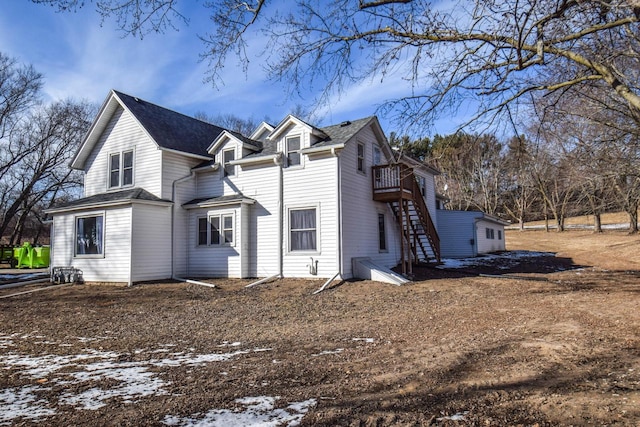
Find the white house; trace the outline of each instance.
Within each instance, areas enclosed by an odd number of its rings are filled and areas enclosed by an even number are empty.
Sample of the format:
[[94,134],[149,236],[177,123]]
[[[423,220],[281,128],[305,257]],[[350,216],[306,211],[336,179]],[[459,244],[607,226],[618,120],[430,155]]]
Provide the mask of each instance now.
[[394,155],[375,116],[318,129],[291,115],[274,126],[264,123],[247,137],[116,91],[110,92],[70,166],[84,172],[84,198],[48,210],[53,218],[51,265],[80,267],[86,281],[133,282],[182,277],[335,277],[350,278],[361,274],[360,261],[382,268],[400,265],[408,273],[414,260],[440,260],[440,243],[436,229],[434,175],[438,172],[421,163]]

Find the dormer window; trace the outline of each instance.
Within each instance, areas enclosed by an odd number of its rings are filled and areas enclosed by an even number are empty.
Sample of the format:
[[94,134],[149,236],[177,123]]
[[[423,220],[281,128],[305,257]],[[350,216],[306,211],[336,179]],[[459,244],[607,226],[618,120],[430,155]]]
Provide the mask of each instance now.
[[130,150],[122,152],[109,154],[109,188],[118,188],[133,185],[133,150]]
[[235,160],[235,151],[234,149],[230,149],[228,150],[224,150],[223,153],[224,175],[225,177],[228,176],[234,176],[235,174],[235,166],[228,163],[230,162],[234,160]]
[[288,137],[286,140],[286,146],[287,166],[296,166],[301,164],[301,156],[300,151],[301,145],[300,136],[295,136],[293,137]]

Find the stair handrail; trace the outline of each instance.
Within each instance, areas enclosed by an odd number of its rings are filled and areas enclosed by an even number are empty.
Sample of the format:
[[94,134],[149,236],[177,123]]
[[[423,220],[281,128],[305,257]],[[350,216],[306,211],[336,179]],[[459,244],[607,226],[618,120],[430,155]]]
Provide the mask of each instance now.
[[421,217],[423,226],[427,225],[425,232],[431,244],[435,256],[438,262],[441,262],[440,253],[440,239],[426,204],[416,177],[412,171],[411,175],[412,185],[412,197],[416,207],[416,210]]

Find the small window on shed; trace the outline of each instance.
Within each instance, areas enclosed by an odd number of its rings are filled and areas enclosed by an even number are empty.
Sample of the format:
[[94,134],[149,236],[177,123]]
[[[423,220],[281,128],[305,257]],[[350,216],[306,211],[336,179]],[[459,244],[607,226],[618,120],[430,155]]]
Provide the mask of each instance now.
[[494,229],[490,228],[486,228],[486,238],[489,239],[494,239],[495,237],[494,233]]
[[502,230],[499,230],[497,231],[498,235],[498,240],[502,240]]

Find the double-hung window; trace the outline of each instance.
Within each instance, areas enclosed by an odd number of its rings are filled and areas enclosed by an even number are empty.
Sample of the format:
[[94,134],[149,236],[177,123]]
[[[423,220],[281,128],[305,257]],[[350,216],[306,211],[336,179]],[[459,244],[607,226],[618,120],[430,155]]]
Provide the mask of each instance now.
[[363,173],[365,173],[365,147],[363,143],[358,143],[357,146],[357,171]]
[[79,257],[104,254],[104,215],[98,215],[76,217],[75,228],[75,256]]
[[316,208],[303,208],[301,209],[291,209],[289,212],[289,227],[290,237],[289,248],[291,252],[300,251],[317,251],[317,227]]
[[228,149],[230,150],[225,150],[224,149],[223,154],[224,176],[234,176],[235,174],[235,166],[228,163],[230,162],[234,160],[235,160],[235,150],[233,149]]
[[486,228],[486,238],[489,239],[493,239],[495,238],[494,229],[490,228]]
[[211,215],[207,217],[198,218],[198,228],[197,232],[198,244],[200,246],[208,246],[233,245],[234,239],[234,214],[224,214],[222,215]]
[[129,186],[133,184],[133,150],[130,150],[122,152],[109,154],[109,188],[115,188]]
[[287,166],[296,166],[301,164],[301,156],[300,152],[301,146],[301,141],[300,136],[296,136],[292,137],[288,137],[286,140],[286,146]]

